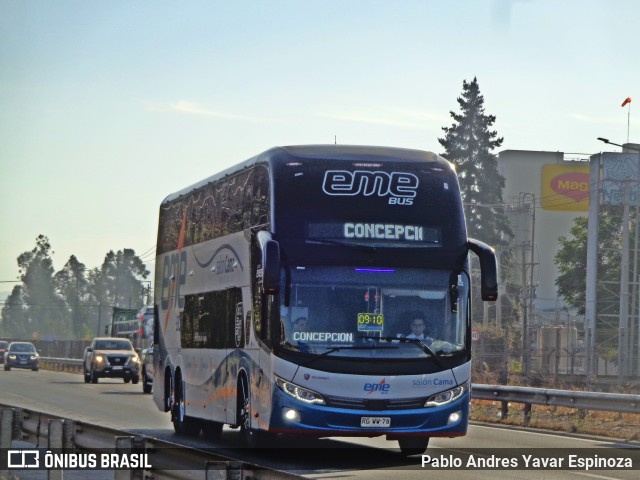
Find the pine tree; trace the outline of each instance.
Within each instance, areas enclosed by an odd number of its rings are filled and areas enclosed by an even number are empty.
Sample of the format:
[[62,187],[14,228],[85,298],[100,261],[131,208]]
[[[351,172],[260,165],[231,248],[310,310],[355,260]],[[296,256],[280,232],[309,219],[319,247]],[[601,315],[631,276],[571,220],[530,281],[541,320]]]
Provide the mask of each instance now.
[[476,78],[471,82],[463,81],[463,95],[457,99],[462,113],[449,112],[455,122],[449,127],[442,128],[446,133],[445,137],[437,139],[446,150],[443,156],[456,165],[463,199],[469,237],[478,239],[493,246],[498,245],[506,245],[512,234],[507,218],[501,206],[503,202],[502,193],[504,186],[504,178],[498,172],[496,155],[491,152],[502,144],[503,138],[497,136],[497,132],[491,129],[496,120],[495,116],[485,114],[483,98]]

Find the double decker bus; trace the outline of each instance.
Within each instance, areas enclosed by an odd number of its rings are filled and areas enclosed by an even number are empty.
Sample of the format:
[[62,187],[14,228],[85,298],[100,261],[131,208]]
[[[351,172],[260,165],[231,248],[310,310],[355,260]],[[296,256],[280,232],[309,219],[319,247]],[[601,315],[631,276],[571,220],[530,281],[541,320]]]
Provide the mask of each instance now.
[[[331,437],[342,436],[382,436],[396,441],[404,454],[424,453],[432,436],[463,436],[467,430],[470,394],[471,330],[471,281],[469,251],[479,256],[482,300],[497,300],[496,258],[493,249],[478,240],[468,239],[458,182],[453,165],[434,153],[405,149],[361,146],[322,145],[277,147],[167,197],[160,206],[155,282],[154,363],[154,400],[159,409],[170,413],[176,432],[217,438],[225,424],[240,429],[247,446],[270,433]],[[419,317],[425,323],[425,337],[409,335],[411,322]]]

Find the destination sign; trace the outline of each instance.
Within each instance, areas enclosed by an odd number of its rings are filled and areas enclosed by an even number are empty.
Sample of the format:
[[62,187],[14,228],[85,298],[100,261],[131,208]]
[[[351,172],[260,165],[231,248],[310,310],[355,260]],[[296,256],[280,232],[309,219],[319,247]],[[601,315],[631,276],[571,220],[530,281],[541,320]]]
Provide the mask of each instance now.
[[307,238],[313,239],[356,240],[429,244],[433,246],[440,246],[441,242],[439,228],[420,225],[413,225],[390,223],[345,222],[347,223],[311,223],[307,225]]

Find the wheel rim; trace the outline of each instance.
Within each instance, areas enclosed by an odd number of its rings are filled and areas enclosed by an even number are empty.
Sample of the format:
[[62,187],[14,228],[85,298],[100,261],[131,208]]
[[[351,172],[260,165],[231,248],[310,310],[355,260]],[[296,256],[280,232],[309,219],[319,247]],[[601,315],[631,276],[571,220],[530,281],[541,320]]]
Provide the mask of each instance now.
[[248,390],[246,381],[242,380],[241,384],[242,404],[240,414],[240,423],[243,436],[247,445],[252,447],[255,445],[256,433],[251,427],[250,400],[250,395]]
[[245,381],[242,381],[241,384],[242,397],[241,418],[241,423],[242,427],[246,430],[250,430],[250,423],[249,406],[250,408],[249,398],[247,390]]
[[178,403],[178,420],[181,424],[184,423],[185,411],[185,406],[184,402],[181,398]]

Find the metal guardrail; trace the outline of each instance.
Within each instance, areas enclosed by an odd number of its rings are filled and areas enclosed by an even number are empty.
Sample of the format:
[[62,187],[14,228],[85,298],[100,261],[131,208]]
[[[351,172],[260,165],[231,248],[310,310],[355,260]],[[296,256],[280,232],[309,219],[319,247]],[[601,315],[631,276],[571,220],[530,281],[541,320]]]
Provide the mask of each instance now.
[[39,363],[41,367],[54,370],[60,370],[74,372],[82,372],[83,364],[83,360],[81,359],[58,358],[54,357],[40,357]]
[[[600,410],[623,413],[640,413],[640,395],[622,394],[561,390],[501,385],[495,385],[473,384],[471,394],[473,399],[502,401],[522,403],[526,405],[537,404],[542,405],[567,407],[588,410]],[[60,370],[82,372],[83,361],[79,359],[71,359],[47,357],[41,357],[40,361],[43,367],[47,365]]]
[[640,395],[604,393],[562,390],[496,385],[472,384],[472,398],[477,399],[520,403],[567,407],[588,410],[600,410],[623,413],[640,413]]
[[[238,461],[218,454],[141,435],[130,435],[118,430],[62,418],[21,408],[0,406],[0,450],[15,448],[27,449],[37,447],[44,448],[53,455],[59,454],[105,452],[109,455],[131,453],[144,454],[152,468],[114,469],[114,480],[137,479],[201,479],[205,480],[214,479],[291,480],[301,478],[296,475]],[[51,480],[62,479],[63,470],[47,468],[47,477]],[[4,478],[2,462],[0,458],[0,478]],[[16,442],[21,444],[16,448]],[[25,447],[25,443],[31,447]]]
[[[65,452],[84,451],[143,451],[149,455],[153,467],[150,472],[144,471],[144,478],[162,479],[167,478],[188,479],[201,478],[207,480],[211,478],[249,478],[257,480],[292,480],[299,476],[237,461],[214,453],[140,435],[131,436],[118,430],[13,407],[0,408],[0,449],[12,448],[13,440],[26,441],[34,445],[47,445],[47,448]],[[509,402],[524,403],[525,423],[530,416],[531,404],[568,407],[583,410],[601,410],[625,413],[640,413],[640,395],[600,393],[497,385],[472,384],[472,399],[501,401],[503,408],[503,417],[507,415]],[[42,362],[69,368],[81,368],[82,360],[43,358]],[[142,470],[125,470],[114,472],[115,479],[143,478]],[[54,470],[50,470],[49,478],[61,478],[56,476]]]

